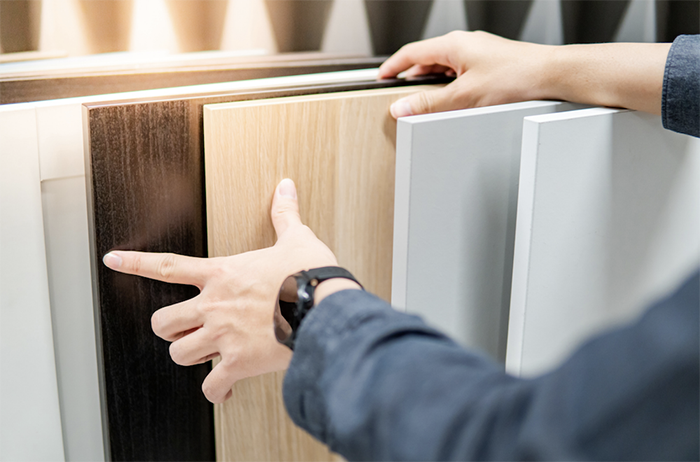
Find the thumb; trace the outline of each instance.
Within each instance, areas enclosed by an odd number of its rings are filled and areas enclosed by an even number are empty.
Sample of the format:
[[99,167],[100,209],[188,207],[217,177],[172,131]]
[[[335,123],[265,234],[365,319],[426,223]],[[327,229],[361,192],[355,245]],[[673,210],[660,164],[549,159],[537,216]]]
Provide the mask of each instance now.
[[271,213],[272,222],[278,238],[289,228],[296,225],[301,225],[296,189],[293,181],[287,178],[282,180],[277,186],[272,202]]
[[390,110],[392,117],[397,118],[412,115],[424,114],[445,111],[460,108],[455,104],[454,89],[450,84],[446,86],[435,90],[430,90],[416,93],[398,100],[391,105]]

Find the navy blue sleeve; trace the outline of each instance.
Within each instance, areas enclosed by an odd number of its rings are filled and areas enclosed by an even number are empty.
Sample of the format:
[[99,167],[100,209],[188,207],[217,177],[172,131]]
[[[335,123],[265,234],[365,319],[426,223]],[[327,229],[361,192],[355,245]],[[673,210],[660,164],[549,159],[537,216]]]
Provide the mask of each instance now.
[[700,35],[681,35],[676,38],[671,47],[667,58],[663,84],[662,103],[662,116],[663,126],[668,129],[700,138]]
[[586,344],[558,369],[535,379],[520,379],[507,375],[500,366],[472,351],[467,350],[425,324],[420,318],[397,312],[381,300],[365,292],[348,290],[331,295],[309,314],[300,327],[295,352],[284,382],[284,400],[292,420],[349,460],[515,460],[538,459],[575,460],[699,460],[699,349],[700,273],[695,273],[678,291],[650,308],[636,323],[601,335]]

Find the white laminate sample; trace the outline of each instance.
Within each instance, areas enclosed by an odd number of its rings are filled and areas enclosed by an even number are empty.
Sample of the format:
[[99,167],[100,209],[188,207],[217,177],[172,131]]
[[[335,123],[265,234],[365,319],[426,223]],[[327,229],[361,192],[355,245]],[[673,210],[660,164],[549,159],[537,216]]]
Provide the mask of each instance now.
[[577,108],[568,103],[535,101],[401,118],[398,123],[397,143],[392,298],[393,305],[419,315],[466,346],[479,348],[504,362],[508,310],[523,117]]
[[66,460],[94,461],[102,460],[104,456],[102,424],[100,418],[100,400],[94,317],[92,311],[92,299],[87,214],[84,175],[45,180],[41,183],[49,285],[55,348],[55,359],[57,368],[62,421],[65,435],[64,440]]
[[42,214],[38,149],[35,133],[36,121],[34,111],[28,111],[21,114],[0,113],[0,249],[0,461],[49,461],[64,460],[62,433],[53,344]]
[[658,297],[671,290],[700,263],[700,140],[664,130],[658,116],[623,110],[597,108],[566,113],[525,118],[520,183],[506,368],[511,373],[526,376],[542,373],[558,365],[589,336],[634,318]]

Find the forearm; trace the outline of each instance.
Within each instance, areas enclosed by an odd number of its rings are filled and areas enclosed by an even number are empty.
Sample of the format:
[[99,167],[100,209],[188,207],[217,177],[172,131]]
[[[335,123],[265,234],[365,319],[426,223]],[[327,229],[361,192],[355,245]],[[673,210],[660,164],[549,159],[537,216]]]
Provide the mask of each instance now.
[[572,45],[550,48],[547,52],[543,52],[543,73],[541,82],[542,98],[572,101],[586,104],[628,108],[660,115],[665,65],[671,44],[612,43],[614,44]]

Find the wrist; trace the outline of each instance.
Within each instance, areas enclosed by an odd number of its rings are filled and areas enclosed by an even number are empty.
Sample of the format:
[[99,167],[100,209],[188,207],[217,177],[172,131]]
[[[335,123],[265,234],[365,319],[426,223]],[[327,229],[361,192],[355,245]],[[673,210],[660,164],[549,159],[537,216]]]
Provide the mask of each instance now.
[[537,99],[550,100],[567,100],[567,82],[568,74],[572,71],[567,67],[571,65],[568,63],[571,50],[570,46],[566,45],[562,46],[545,46],[540,55],[541,61],[539,67],[539,72],[540,78],[537,85],[539,95]]

